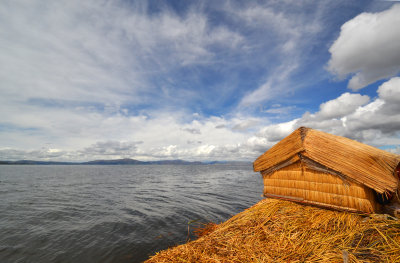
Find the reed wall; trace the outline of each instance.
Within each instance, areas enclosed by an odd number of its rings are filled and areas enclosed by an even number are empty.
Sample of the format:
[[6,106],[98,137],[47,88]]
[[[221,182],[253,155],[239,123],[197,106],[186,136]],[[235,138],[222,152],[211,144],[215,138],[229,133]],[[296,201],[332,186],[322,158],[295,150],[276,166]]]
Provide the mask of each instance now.
[[313,170],[303,165],[299,161],[272,173],[263,173],[264,189],[264,195],[275,195],[279,197],[287,197],[292,199],[298,201],[340,209],[370,213],[376,212],[379,208],[379,204],[375,201],[375,196],[373,190],[362,185],[352,182],[346,182],[337,176],[322,172]]

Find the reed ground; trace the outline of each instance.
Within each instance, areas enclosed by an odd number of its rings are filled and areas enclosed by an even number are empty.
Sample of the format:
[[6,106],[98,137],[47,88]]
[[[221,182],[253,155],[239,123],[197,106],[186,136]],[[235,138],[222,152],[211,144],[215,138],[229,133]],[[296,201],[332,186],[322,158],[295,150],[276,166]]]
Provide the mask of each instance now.
[[159,252],[145,263],[177,262],[301,262],[400,262],[400,220],[379,215],[366,216],[346,212],[332,211],[285,201],[270,199],[265,199],[260,202],[219,225],[209,224],[198,232],[201,236],[196,240]]

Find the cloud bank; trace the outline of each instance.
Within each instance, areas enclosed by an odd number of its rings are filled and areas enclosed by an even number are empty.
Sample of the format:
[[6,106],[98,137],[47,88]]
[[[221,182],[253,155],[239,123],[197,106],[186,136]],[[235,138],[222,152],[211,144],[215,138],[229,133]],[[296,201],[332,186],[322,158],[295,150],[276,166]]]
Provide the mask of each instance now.
[[[14,0],[3,2],[0,6],[0,63],[0,160],[34,159],[39,160],[80,161],[99,159],[134,158],[142,160],[174,159],[197,160],[252,160],[299,126],[305,126],[348,137],[393,151],[399,151],[399,93],[400,81],[397,75],[400,67],[399,31],[392,25],[399,24],[399,5],[386,5],[388,10],[364,12],[338,16],[331,10],[347,10],[346,2],[308,2],[300,6],[295,2],[285,5],[279,2],[247,3],[228,1],[215,5],[210,2],[199,4],[189,3],[182,8],[177,8],[167,2],[161,5],[124,1],[61,1],[50,3]],[[331,73],[345,81],[354,92],[347,92],[341,86],[330,81]],[[385,80],[382,84],[371,88],[372,92],[361,92],[361,88],[379,80]],[[329,23],[330,19],[338,23],[337,27]],[[329,72],[323,70],[325,64]]]

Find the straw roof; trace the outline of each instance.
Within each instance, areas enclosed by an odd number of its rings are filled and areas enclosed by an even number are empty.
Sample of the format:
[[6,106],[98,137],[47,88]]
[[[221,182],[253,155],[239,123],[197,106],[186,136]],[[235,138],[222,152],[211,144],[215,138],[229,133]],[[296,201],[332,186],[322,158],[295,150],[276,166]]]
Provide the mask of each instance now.
[[275,145],[258,158],[253,164],[254,171],[276,171],[301,159],[305,165],[322,168],[327,172],[364,185],[380,193],[389,191],[394,192],[399,188],[399,180],[395,174],[395,170],[400,161],[400,155],[393,154],[353,140],[304,127],[300,127]]

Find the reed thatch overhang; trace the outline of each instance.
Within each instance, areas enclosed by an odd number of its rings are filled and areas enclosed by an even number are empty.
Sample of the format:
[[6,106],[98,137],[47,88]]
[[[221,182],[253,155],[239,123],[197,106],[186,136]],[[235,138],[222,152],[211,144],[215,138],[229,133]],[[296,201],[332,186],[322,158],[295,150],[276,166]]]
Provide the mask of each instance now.
[[304,127],[300,127],[256,159],[253,164],[254,171],[266,173],[273,172],[301,160],[303,164],[315,170],[323,171],[340,177],[345,180],[353,181],[364,185],[374,190],[379,193],[390,192],[396,192],[399,188],[399,179],[396,174],[396,168],[400,162],[400,156],[347,138],[330,134]]

